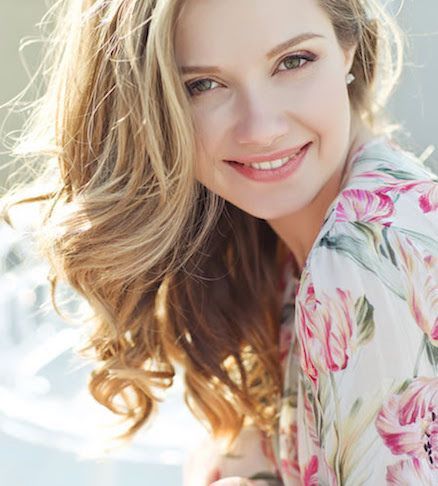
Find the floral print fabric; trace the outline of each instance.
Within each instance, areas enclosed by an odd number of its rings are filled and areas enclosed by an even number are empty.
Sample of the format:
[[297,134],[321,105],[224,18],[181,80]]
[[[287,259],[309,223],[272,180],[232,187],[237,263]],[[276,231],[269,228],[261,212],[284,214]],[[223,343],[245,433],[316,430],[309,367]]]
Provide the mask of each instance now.
[[[284,371],[284,389],[281,401],[278,433],[267,446],[266,437],[257,435],[261,451],[271,464],[270,468],[254,460],[252,478],[266,478],[266,484],[291,486],[344,485],[438,485],[438,177],[414,157],[384,137],[373,140],[358,150],[348,163],[339,193],[328,209],[323,224],[310,252],[299,280],[293,277],[291,260],[286,261],[281,282],[283,308],[280,336],[281,365]],[[217,470],[218,477],[240,475],[239,460],[251,463],[251,458],[242,455]]]
[[299,281],[293,277],[287,261],[282,284],[284,309],[280,338],[281,354],[285,375],[284,394],[282,398],[278,436],[273,439],[278,485],[438,485],[438,178],[417,160],[387,139],[376,139],[361,148],[355,155],[339,194],[327,211],[324,223],[308,257]]

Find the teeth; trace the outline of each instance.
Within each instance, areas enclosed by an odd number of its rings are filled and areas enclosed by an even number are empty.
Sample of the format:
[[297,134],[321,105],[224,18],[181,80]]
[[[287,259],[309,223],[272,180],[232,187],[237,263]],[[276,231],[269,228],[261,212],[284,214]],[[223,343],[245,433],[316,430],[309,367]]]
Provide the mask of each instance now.
[[[258,170],[271,170],[279,168],[283,166],[291,160],[297,157],[303,150],[303,148],[291,156],[276,160],[267,162],[257,163],[253,163],[247,164],[251,167]],[[233,162],[239,165],[244,166],[245,164],[238,162]]]
[[249,165],[253,168],[260,170],[270,170],[278,168],[284,165],[289,161],[291,157],[287,157],[285,158],[272,161],[260,163],[252,163]]

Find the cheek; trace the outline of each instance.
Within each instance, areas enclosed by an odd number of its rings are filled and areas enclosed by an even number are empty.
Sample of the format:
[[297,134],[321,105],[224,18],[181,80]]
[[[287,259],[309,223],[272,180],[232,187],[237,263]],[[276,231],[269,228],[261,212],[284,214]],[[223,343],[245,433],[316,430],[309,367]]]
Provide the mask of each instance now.
[[345,133],[345,129],[348,128],[350,107],[346,86],[343,77],[339,75],[339,70],[326,70],[313,79],[311,83],[306,84],[302,89],[295,92],[290,107],[291,113],[300,118],[303,124],[313,131],[321,135],[339,132]]

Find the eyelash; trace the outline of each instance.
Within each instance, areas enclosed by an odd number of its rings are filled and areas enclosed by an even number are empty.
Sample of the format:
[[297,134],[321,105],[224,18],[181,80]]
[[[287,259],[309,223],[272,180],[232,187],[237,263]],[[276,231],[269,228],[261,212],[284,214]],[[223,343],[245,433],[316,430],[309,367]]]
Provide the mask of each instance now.
[[[308,53],[309,54],[291,54],[287,55],[279,61],[278,66],[284,62],[289,59],[296,59],[305,60],[305,63],[296,68],[286,69],[280,71],[280,72],[289,71],[294,71],[302,69],[307,66],[308,62],[313,62],[317,59],[316,55]],[[210,81],[217,82],[209,78],[202,78],[197,80],[196,80],[185,83],[187,91],[191,97],[199,96],[204,93],[214,90],[211,89],[194,94],[191,91],[193,86],[202,81]]]

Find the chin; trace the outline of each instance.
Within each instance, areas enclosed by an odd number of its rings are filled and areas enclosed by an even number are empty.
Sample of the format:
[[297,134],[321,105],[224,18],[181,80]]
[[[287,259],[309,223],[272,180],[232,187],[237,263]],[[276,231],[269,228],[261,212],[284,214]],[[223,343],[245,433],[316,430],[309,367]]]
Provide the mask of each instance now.
[[254,207],[250,208],[240,208],[245,212],[259,219],[270,220],[274,220],[285,216],[299,210],[292,207],[284,208],[285,207],[259,208]]

